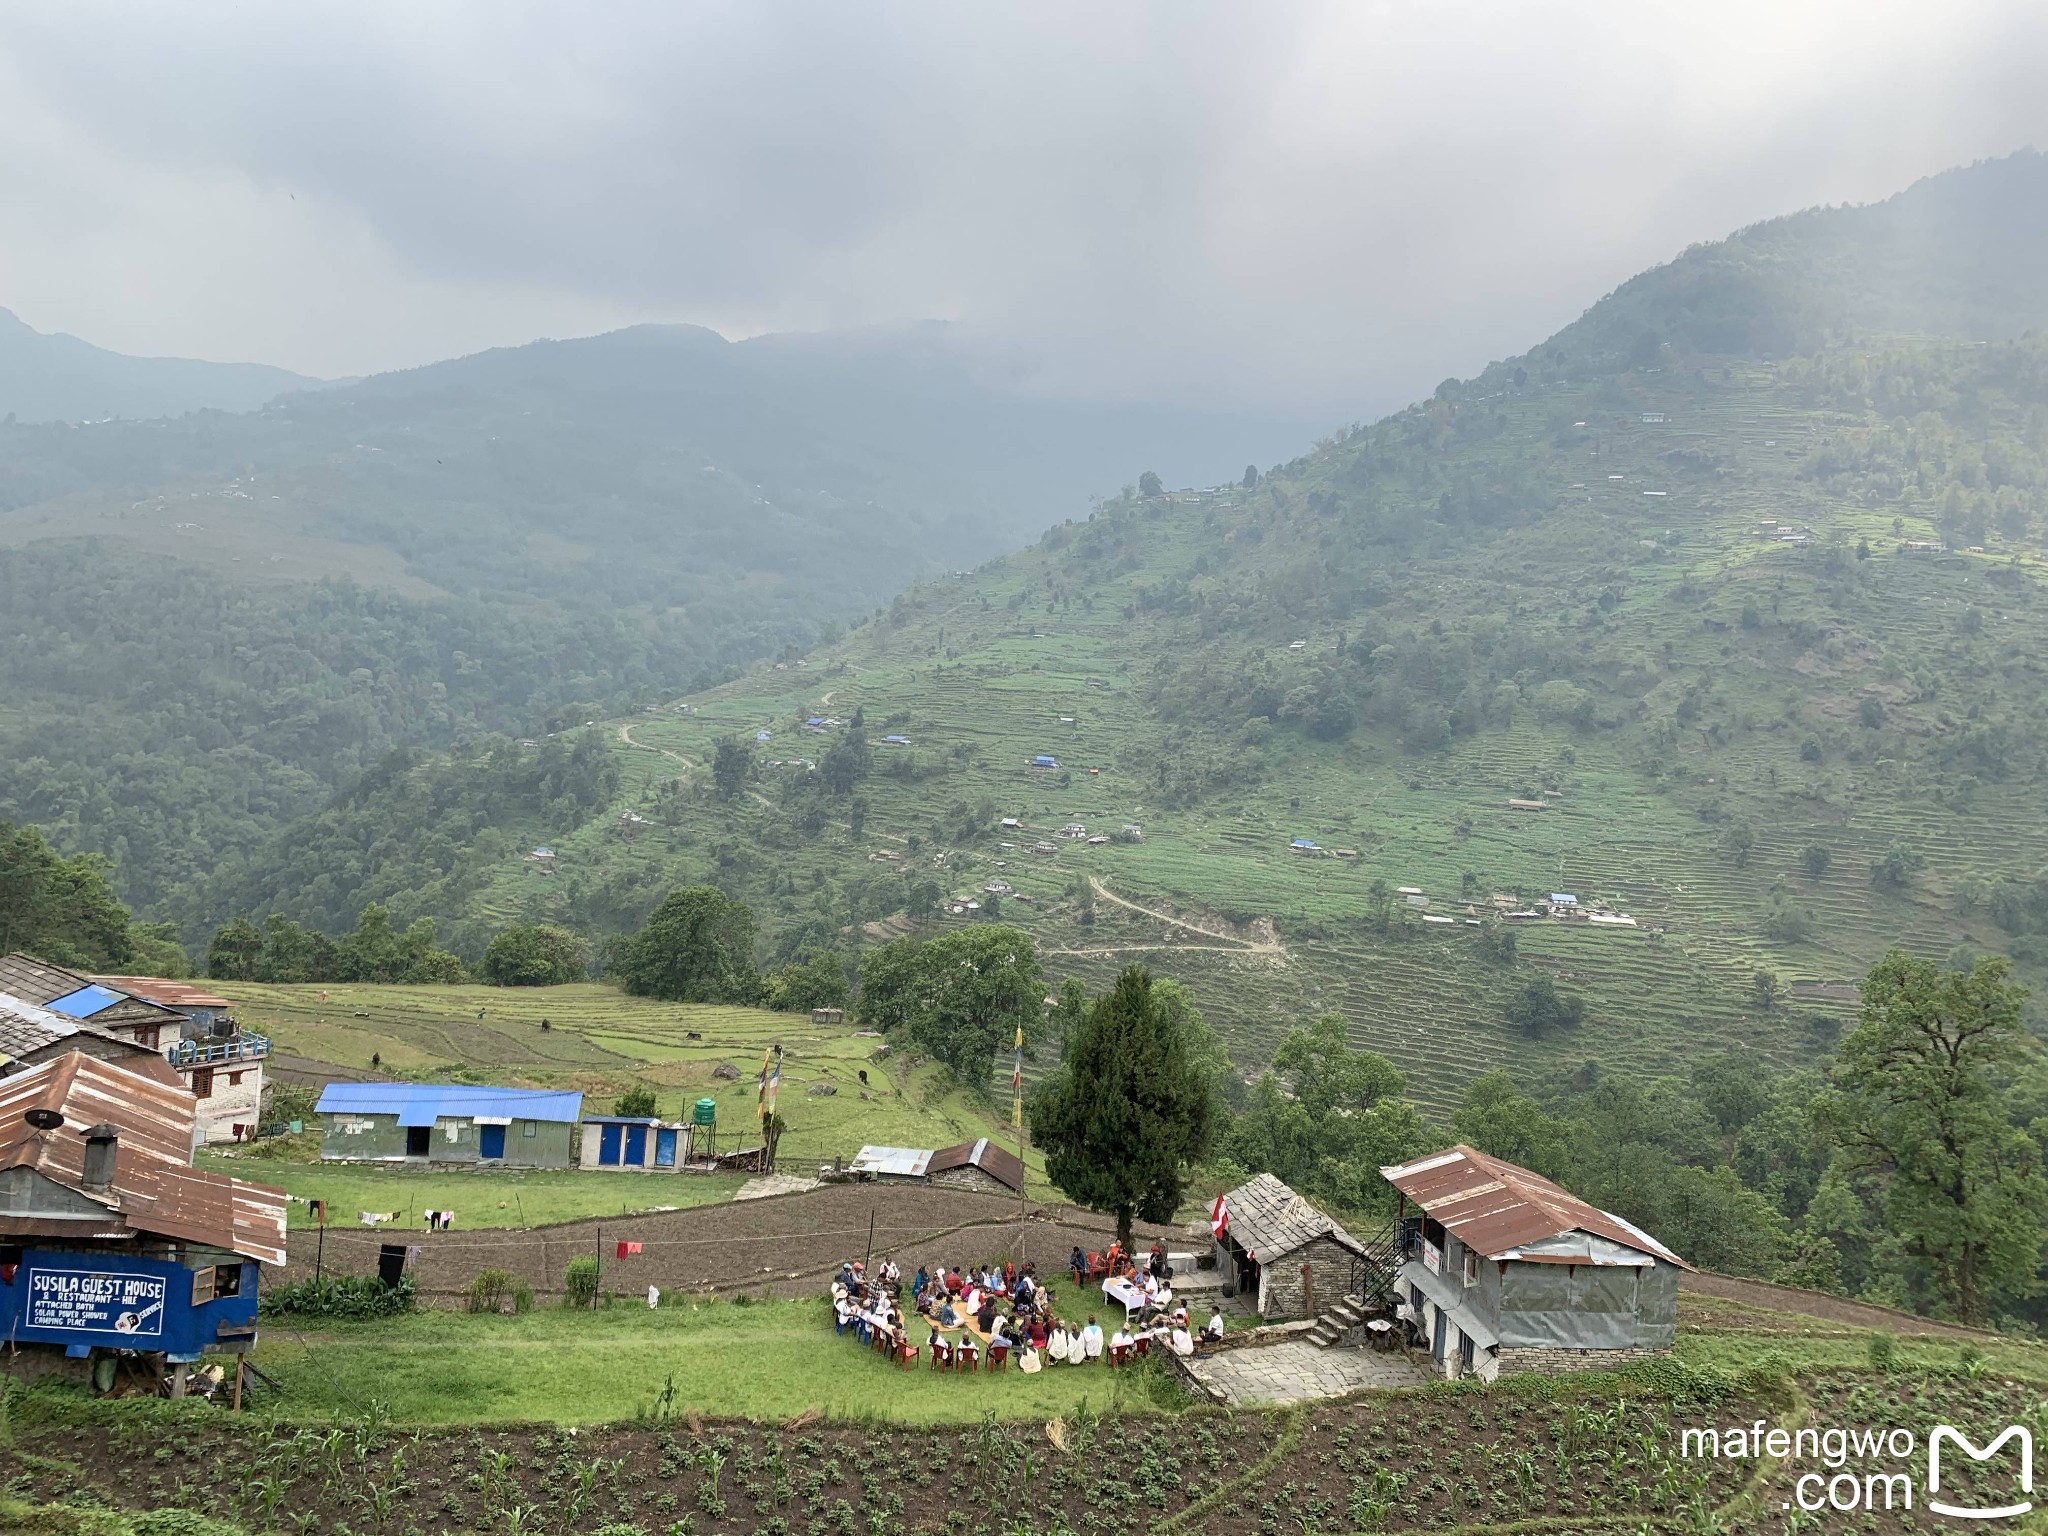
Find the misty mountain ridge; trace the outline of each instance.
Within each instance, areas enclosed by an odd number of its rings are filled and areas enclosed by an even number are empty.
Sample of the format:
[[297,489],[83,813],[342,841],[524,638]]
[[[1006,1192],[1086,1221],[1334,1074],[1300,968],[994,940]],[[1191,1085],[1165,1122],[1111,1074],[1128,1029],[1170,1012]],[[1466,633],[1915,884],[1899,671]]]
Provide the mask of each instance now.
[[[1740,1045],[1788,1066],[1823,1050],[1854,1001],[1853,981],[1894,941],[1935,956],[2006,952],[2030,979],[2048,978],[2048,824],[2035,791],[2047,769],[2048,341],[2029,330],[2048,274],[2031,260],[2048,186],[2033,155],[1934,177],[1895,203],[1778,220],[1627,283],[1551,341],[1375,423],[1336,434],[1247,490],[1123,496],[968,574],[923,582],[846,637],[634,721],[605,727],[625,779],[606,805],[533,813],[508,794],[494,811],[475,786],[538,768],[462,757],[396,766],[217,876],[200,920],[278,909],[333,932],[375,898],[473,953],[506,920],[560,920],[601,935],[634,926],[671,886],[709,880],[756,907],[769,959],[990,911],[1028,928],[1060,968],[1099,983],[1132,958],[1191,982],[1240,1062],[1257,1062],[1291,1021],[1334,1007],[1430,1100],[1492,1065],[1653,1075],[1705,1048]],[[1525,1039],[1506,1019],[1513,991],[1538,972],[1587,1002],[1587,1026]],[[808,720],[865,718],[872,763],[851,792],[821,779],[832,731]],[[752,754],[742,792],[721,794],[705,768],[724,739]],[[1567,892],[1604,920],[1495,923]],[[520,853],[544,839],[556,854],[546,879]],[[1870,291],[1837,292],[1841,272],[1870,274]]]
[[17,637],[0,651],[0,813],[110,853],[137,901],[152,907],[230,849],[245,852],[400,746],[440,749],[479,731],[532,735],[715,678],[726,667],[812,641],[872,612],[913,579],[975,564],[1077,513],[1148,466],[1234,480],[1248,451],[1278,454],[1302,435],[1298,424],[1026,394],[944,326],[730,342],[699,327],[642,326],[591,338],[538,342],[273,398],[262,410],[69,425],[0,425],[0,600]]
[[177,416],[195,410],[249,411],[284,393],[322,382],[269,365],[210,362],[179,358],[130,356],[103,349],[66,333],[41,333],[0,307],[0,416],[24,422],[73,422]]

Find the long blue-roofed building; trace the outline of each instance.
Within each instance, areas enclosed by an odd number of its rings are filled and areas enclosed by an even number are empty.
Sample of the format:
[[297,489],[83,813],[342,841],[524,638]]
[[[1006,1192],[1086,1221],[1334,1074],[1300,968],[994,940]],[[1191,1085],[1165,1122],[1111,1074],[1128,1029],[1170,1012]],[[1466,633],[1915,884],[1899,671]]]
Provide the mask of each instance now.
[[322,1159],[522,1167],[569,1168],[583,1099],[579,1092],[428,1084],[332,1082],[326,1085],[316,1107],[324,1122]]

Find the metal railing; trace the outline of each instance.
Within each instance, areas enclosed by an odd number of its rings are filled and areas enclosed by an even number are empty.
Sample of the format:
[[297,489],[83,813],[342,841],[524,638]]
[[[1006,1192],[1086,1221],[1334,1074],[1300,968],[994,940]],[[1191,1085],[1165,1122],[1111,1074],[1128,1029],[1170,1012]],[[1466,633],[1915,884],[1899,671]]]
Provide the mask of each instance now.
[[262,1059],[270,1054],[271,1043],[268,1037],[253,1031],[242,1030],[224,1039],[193,1038],[180,1040],[165,1050],[167,1059],[174,1067],[213,1065]]

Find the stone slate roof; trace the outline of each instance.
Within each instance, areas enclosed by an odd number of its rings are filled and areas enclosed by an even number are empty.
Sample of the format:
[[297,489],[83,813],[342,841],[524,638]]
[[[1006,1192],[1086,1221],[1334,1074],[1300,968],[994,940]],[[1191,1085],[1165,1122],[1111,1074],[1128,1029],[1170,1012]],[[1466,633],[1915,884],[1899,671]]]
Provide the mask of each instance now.
[[1228,1222],[1226,1233],[1256,1261],[1266,1265],[1326,1235],[1355,1253],[1363,1253],[1363,1246],[1334,1220],[1274,1176],[1263,1173],[1223,1196]]
[[975,1167],[1013,1190],[1022,1191],[1025,1169],[1016,1155],[987,1138],[940,1149],[931,1154],[926,1173],[931,1174],[967,1167]]

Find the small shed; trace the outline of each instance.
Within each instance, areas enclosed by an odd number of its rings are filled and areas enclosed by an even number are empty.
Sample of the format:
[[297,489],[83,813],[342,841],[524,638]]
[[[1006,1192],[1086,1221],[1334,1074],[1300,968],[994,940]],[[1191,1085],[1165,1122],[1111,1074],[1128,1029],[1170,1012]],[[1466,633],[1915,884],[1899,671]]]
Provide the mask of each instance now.
[[690,1124],[665,1122],[653,1117],[598,1115],[585,1117],[581,1126],[580,1167],[587,1169],[634,1170],[673,1172],[687,1164],[692,1153],[693,1129]]
[[950,1187],[975,1189],[990,1193],[1020,1193],[1023,1187],[1025,1168],[1016,1154],[985,1138],[937,1150],[929,1155],[925,1173],[929,1182]]
[[1234,1293],[1250,1296],[1259,1315],[1269,1323],[1313,1317],[1332,1307],[1352,1289],[1354,1264],[1365,1256],[1364,1247],[1332,1218],[1271,1174],[1263,1173],[1221,1197],[1212,1220],[1217,1266]]
[[863,1146],[846,1170],[858,1178],[894,1182],[922,1181],[934,1152],[928,1149],[914,1149],[869,1145]]
[[576,1092],[424,1084],[335,1082],[326,1084],[316,1108],[325,1120],[321,1153],[322,1159],[568,1168],[583,1095]]
[[1561,1372],[1607,1368],[1670,1350],[1674,1341],[1678,1272],[1691,1267],[1646,1232],[1610,1213],[1599,1210],[1540,1175],[1461,1144],[1439,1154],[1380,1170],[1401,1197],[1397,1223],[1397,1295],[1447,1378],[1471,1374],[1489,1381],[1503,1371]]

